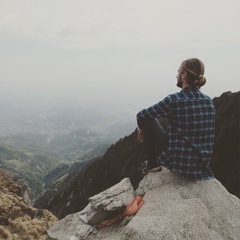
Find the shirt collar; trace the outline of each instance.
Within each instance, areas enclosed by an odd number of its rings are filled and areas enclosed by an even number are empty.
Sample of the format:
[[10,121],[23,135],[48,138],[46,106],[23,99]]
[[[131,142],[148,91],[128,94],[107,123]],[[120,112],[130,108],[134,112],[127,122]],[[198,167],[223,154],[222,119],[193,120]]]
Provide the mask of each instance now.
[[194,92],[200,91],[196,88],[194,88],[190,86],[184,88],[180,91],[183,92],[188,92],[193,91],[191,92],[195,91]]

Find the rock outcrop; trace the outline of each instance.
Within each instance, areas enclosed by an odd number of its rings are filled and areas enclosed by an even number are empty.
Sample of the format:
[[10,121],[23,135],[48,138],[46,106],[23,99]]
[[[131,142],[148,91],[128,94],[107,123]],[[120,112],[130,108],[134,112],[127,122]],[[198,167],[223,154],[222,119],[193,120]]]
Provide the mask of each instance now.
[[89,214],[89,220],[86,222],[91,225],[95,225],[103,221],[115,216],[119,213],[124,210],[124,206],[125,207],[131,202],[134,197],[133,192],[134,194],[134,190],[129,178],[124,178],[121,182],[106,190],[94,196],[89,198],[89,203],[92,208],[91,214]]
[[[127,224],[123,221],[114,225],[98,230],[80,220],[76,214],[69,215],[55,224],[52,229],[55,229],[55,237],[50,239],[71,239],[75,240],[80,239],[86,239],[91,240],[95,239],[114,240],[146,239],[151,240],[159,239],[168,240],[174,239],[183,240],[189,239],[190,240],[225,240],[227,239],[238,240],[240,235],[240,200],[235,196],[229,193],[218,180],[214,179],[206,181],[196,182],[169,171],[163,167],[163,172],[150,173],[144,177],[134,195],[144,196],[145,203],[133,218]],[[64,236],[60,233],[64,231]]]
[[163,173],[152,173],[146,176],[141,183],[136,193],[144,196],[145,204],[139,212],[126,227],[125,233],[131,236],[131,239],[194,239],[222,240],[231,239],[238,240],[240,235],[240,200],[226,190],[218,180],[212,179],[207,181],[195,182],[187,179],[164,169]]
[[[11,191],[12,191],[23,198],[26,203],[30,204],[31,202],[29,198],[29,187],[27,183],[21,179],[19,175],[16,174],[6,170],[2,170],[4,171],[1,171],[1,174],[4,180],[4,182],[8,185],[4,187],[6,187]],[[14,184],[14,185],[12,184],[13,182]]]
[[53,214],[46,210],[38,209],[30,207],[26,201],[22,198],[26,195],[26,185],[15,175],[4,170],[0,169],[0,183],[1,181],[0,190],[0,239],[19,240],[19,239],[32,240],[38,239],[39,240],[44,240],[46,237],[47,229],[49,229],[57,219]]
[[97,224],[105,220],[110,219],[114,217],[123,211],[127,205],[131,202],[134,197],[134,190],[129,178],[124,178],[121,182],[102,192],[94,196],[89,198],[89,203],[85,209],[75,214],[70,215],[61,220],[51,228],[48,232],[49,239],[57,240],[60,239],[68,239],[71,237],[77,236],[80,239],[85,239],[90,233],[94,233],[98,232],[94,228]]

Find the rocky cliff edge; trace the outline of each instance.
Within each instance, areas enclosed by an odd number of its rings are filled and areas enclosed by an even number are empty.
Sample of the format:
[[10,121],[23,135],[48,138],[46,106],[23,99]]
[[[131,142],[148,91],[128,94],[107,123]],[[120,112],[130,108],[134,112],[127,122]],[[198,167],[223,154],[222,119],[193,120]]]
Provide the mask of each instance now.
[[121,222],[98,230],[80,220],[77,213],[69,215],[55,224],[48,232],[48,239],[57,239],[62,240],[69,239],[74,240],[83,239],[94,240],[92,239],[119,240],[155,240],[159,239],[166,240],[187,240],[225,240],[229,239],[234,240],[238,240],[240,235],[240,200],[226,190],[218,180],[214,179],[196,182],[185,178],[177,174],[171,172],[164,168],[161,172],[150,173],[143,178],[134,194],[136,196],[142,196],[145,202],[135,216],[127,220],[125,219]]

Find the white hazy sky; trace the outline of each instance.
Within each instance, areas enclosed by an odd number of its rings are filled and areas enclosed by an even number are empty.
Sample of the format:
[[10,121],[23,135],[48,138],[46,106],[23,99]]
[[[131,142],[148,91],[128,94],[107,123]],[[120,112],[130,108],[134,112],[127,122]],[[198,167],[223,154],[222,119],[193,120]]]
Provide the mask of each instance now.
[[181,62],[187,58],[196,57],[203,61],[206,69],[205,74],[208,83],[201,90],[212,97],[218,96],[227,91],[236,92],[240,90],[240,59],[240,0],[234,0],[135,0],[10,0],[0,0],[0,59],[1,69],[0,73],[1,85],[0,93],[12,97],[16,94],[51,97],[58,96],[86,101],[111,102],[123,102],[127,106],[134,104],[141,109],[157,102],[169,94],[181,90],[176,87],[176,80],[177,70]]

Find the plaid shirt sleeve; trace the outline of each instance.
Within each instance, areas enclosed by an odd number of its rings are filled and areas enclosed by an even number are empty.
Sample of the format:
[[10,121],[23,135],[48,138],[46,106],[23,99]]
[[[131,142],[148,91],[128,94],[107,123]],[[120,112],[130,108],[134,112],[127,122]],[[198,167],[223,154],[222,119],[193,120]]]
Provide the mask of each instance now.
[[171,96],[169,96],[167,97],[158,103],[146,109],[144,109],[137,114],[137,120],[138,126],[141,130],[141,122],[139,121],[140,119],[151,118],[168,118],[171,110],[170,107],[171,100]]

